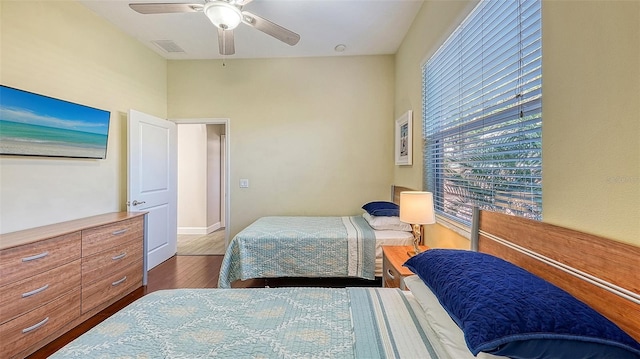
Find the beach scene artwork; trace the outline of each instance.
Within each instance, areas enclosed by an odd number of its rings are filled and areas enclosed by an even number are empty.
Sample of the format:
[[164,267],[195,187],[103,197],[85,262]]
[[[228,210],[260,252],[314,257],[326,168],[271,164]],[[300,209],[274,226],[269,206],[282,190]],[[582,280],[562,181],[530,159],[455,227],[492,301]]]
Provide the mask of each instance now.
[[105,159],[106,155],[110,112],[0,85],[0,155],[16,155]]

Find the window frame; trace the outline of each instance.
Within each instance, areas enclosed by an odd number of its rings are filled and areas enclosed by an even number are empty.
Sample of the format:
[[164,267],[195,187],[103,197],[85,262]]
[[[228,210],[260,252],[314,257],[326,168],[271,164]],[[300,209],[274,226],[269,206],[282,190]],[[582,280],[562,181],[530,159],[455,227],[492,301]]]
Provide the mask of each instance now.
[[[436,213],[440,219],[445,218],[459,228],[470,225],[473,207],[517,215],[538,220],[542,218],[542,52],[541,0],[520,0],[512,2],[499,2],[482,0],[436,52],[422,67],[424,188],[434,193]],[[459,154],[472,148],[487,157],[495,160],[477,160],[474,164],[456,162],[452,153],[457,146]],[[514,145],[513,149],[490,155],[491,148],[500,148],[500,141]],[[433,80],[439,70],[443,79],[453,79],[449,85]],[[488,172],[496,172],[493,177],[504,177],[502,181],[492,179],[481,170],[484,165]],[[454,179],[452,174],[456,165],[464,175]],[[459,191],[457,205],[448,191]],[[436,97],[447,100],[435,106]],[[476,66],[463,66],[469,61]],[[496,48],[484,46],[491,42]],[[486,182],[481,181],[482,176],[488,177]],[[505,17],[490,17],[497,14]],[[483,70],[478,72],[477,65]]]

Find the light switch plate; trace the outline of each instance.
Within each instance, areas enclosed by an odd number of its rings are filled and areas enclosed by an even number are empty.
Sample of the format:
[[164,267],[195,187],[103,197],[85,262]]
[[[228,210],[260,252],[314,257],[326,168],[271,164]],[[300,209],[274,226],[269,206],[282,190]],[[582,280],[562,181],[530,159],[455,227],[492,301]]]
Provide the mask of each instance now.
[[240,179],[239,184],[240,188],[249,188],[249,180],[247,179]]

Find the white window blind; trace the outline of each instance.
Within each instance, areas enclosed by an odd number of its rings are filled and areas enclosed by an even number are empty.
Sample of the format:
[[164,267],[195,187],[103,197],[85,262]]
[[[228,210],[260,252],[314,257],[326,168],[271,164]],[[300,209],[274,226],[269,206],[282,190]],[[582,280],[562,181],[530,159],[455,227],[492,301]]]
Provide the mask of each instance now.
[[542,207],[542,117],[541,94],[542,75],[541,64],[541,4],[539,0],[492,1],[483,0],[423,67],[424,161],[424,178],[427,189],[433,193],[436,213],[469,225],[473,206],[540,220]]

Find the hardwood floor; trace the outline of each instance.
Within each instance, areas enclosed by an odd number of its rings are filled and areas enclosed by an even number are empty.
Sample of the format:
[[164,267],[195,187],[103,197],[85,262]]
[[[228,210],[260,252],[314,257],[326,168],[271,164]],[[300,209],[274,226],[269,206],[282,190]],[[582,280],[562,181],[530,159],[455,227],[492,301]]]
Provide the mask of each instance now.
[[[148,283],[146,287],[141,287],[96,315],[47,345],[27,358],[33,359],[38,358],[46,358],[82,334],[134,301],[149,293],[160,290],[182,288],[213,288],[217,286],[223,255],[208,255],[206,256],[175,256],[155,267],[148,274]],[[234,282],[233,287],[262,287],[266,286],[275,287],[308,286],[323,287],[368,286],[382,286],[380,277],[373,281],[348,278],[275,278],[273,279],[258,279],[241,282]]]
[[187,288],[216,288],[218,281],[220,268],[223,257],[222,255],[212,255],[208,256],[175,256],[166,261],[149,271],[148,282],[147,288],[145,294],[164,289]]

